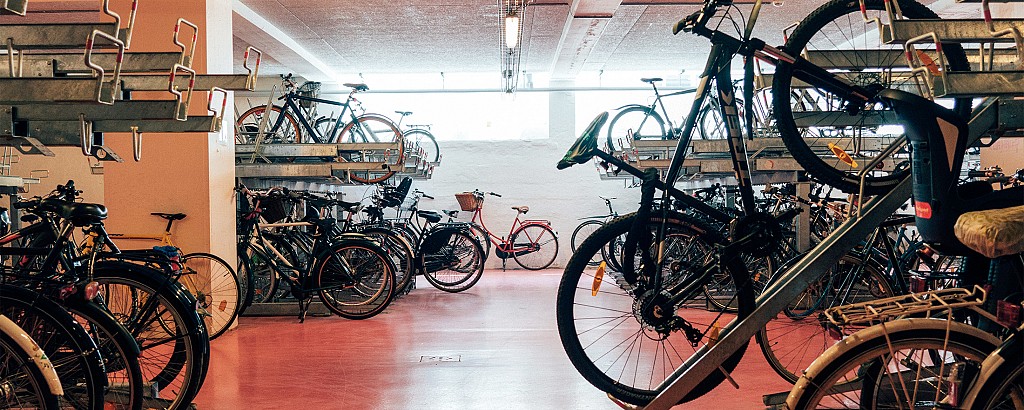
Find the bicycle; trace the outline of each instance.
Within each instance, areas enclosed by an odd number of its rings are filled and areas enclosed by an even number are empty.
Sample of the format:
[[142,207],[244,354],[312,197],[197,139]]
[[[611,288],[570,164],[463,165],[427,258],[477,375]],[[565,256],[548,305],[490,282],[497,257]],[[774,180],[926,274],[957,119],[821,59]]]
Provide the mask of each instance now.
[[473,211],[471,223],[477,223],[486,235],[485,239],[495,246],[495,255],[502,259],[503,270],[508,257],[513,258],[519,266],[529,270],[537,270],[544,269],[551,265],[557,256],[558,250],[557,235],[550,226],[550,222],[546,220],[520,219],[520,216],[529,212],[529,206],[512,206],[517,214],[506,237],[499,237],[491,232],[486,226],[483,220],[482,211],[485,195],[501,197],[498,193],[475,190],[471,192],[464,192],[455,195],[463,211]]
[[[584,221],[573,231],[571,238],[571,250],[575,253],[579,245],[596,230],[614,218],[618,217],[618,213],[614,211],[610,201],[617,198],[599,196],[605,203],[608,209],[608,214],[584,217],[579,219]],[[595,267],[602,261],[613,266],[616,262],[613,253],[616,248],[615,244],[610,244],[608,249],[602,249],[601,254],[601,258],[596,258],[591,262]]]
[[[571,259],[559,288],[556,311],[562,344],[577,370],[592,384],[618,400],[634,404],[652,404],[663,408],[698,397],[724,380],[739,361],[750,338],[768,319],[765,307],[760,307],[752,323],[745,319],[755,313],[751,277],[741,256],[769,256],[783,240],[781,225],[796,216],[794,210],[775,216],[756,212],[745,146],[730,75],[733,56],[744,56],[744,100],[750,104],[753,87],[754,57],[788,67],[786,72],[775,71],[776,95],[788,95],[789,87],[778,87],[780,75],[819,87],[850,102],[844,105],[859,113],[861,107],[876,107],[873,88],[850,84],[821,67],[750,37],[762,4],[758,0],[739,39],[708,25],[721,7],[733,5],[731,1],[706,0],[701,10],[677,23],[674,33],[685,31],[710,39],[712,51],[665,179],[661,179],[657,172],[644,172],[597,148],[597,139],[610,114],[600,113],[558,164],[559,169],[599,158],[602,164],[615,167],[641,179],[641,208],[592,236]],[[733,222],[734,218],[689,196],[670,185],[678,178],[684,156],[695,127],[698,111],[705,103],[713,79],[729,132],[729,150],[739,185],[743,216]],[[707,280],[718,271],[728,272],[736,286],[737,311],[733,323],[744,329],[742,334],[731,328],[721,330],[717,322],[727,317],[721,312],[710,317],[688,309]],[[625,234],[621,272],[584,273],[589,261],[608,241]],[[669,254],[664,251],[671,232],[684,232],[693,242],[721,248],[716,257],[701,259],[705,255]],[[724,224],[732,222],[728,241],[698,220],[670,212],[665,203],[670,198]],[[595,297],[606,293],[623,295],[621,305],[606,299],[608,309],[624,313],[622,321],[605,319],[599,322]],[[626,357],[614,351],[632,343],[630,337],[654,339],[621,363],[609,364],[609,358]],[[886,184],[887,175],[868,175],[868,191],[884,192],[898,181]],[[823,5],[813,16],[836,8],[860,14],[857,6],[835,1]],[[780,304],[775,290],[759,299],[773,308]],[[693,355],[674,348],[674,344],[700,346]],[[865,11],[885,10],[882,2],[865,2]],[[628,366],[636,377],[625,378],[621,366]],[[619,330],[601,328],[599,323],[624,326]],[[782,131],[782,139],[793,138],[800,133]],[[745,121],[746,135],[752,135],[752,121]],[[656,189],[664,193],[660,202],[654,198]],[[585,312],[588,306],[595,307],[589,320]],[[786,292],[799,291],[787,281]],[[601,344],[593,338],[610,334]],[[923,6],[904,7],[920,13]],[[662,384],[672,386],[660,396]],[[672,352],[671,360],[663,356],[661,352]],[[753,110],[745,109],[748,120]],[[781,116],[779,122],[792,121]],[[628,328],[637,323],[639,330]],[[613,285],[600,286],[610,280]]]
[[[212,340],[223,334],[237,318],[242,299],[239,281],[232,267],[221,258],[213,254],[200,252],[181,255],[180,261],[184,270],[179,280],[197,300]],[[108,233],[108,237],[115,240],[141,240],[158,241],[161,245],[177,248],[172,239],[172,228],[174,221],[181,220],[187,216],[183,213],[157,213],[150,213],[167,221],[164,231],[158,234],[128,234]]]
[[[406,141],[413,142],[415,147],[420,147],[422,156],[427,162],[435,163],[440,161],[441,157],[439,147],[435,138],[430,129],[432,125],[426,124],[408,124],[406,129],[402,131]],[[401,115],[397,124],[400,128],[405,117],[411,115],[413,112],[405,111],[395,111],[395,113]]]
[[[405,154],[403,137],[396,124],[384,116],[373,114],[356,115],[354,105],[359,102],[353,97],[356,93],[369,90],[365,84],[345,83],[351,90],[345,102],[327,100],[300,93],[289,75],[283,77],[284,93],[278,100],[284,100],[283,106],[272,105],[268,114],[266,106],[255,106],[243,113],[237,120],[236,142],[241,144],[290,143],[308,142],[320,144],[335,143],[385,143],[382,153],[376,153],[375,148],[366,146],[339,146],[339,162],[381,163],[368,169],[351,171],[350,178],[354,181],[364,183],[376,183],[386,180],[403,167]],[[341,112],[336,120],[331,120],[331,126],[322,125],[319,131],[316,126],[317,120],[308,116],[308,111],[302,108],[303,103],[307,105],[313,103],[340,106]],[[264,136],[257,141],[259,135]]]
[[[391,302],[395,292],[395,266],[382,248],[364,235],[353,233],[345,233],[336,237],[331,236],[335,226],[334,218],[311,218],[306,222],[271,224],[259,224],[260,202],[270,196],[282,194],[274,192],[267,196],[256,195],[243,186],[239,186],[236,190],[254,200],[252,211],[243,216],[244,224],[238,246],[241,269],[254,273],[254,277],[263,278],[271,282],[269,289],[273,289],[277,280],[282,279],[289,285],[291,294],[299,300],[299,320],[303,323],[314,294],[318,295],[321,301],[334,314],[350,319],[365,319],[380,314]],[[315,228],[310,260],[304,266],[294,266],[262,233],[262,228],[304,226]],[[331,199],[331,205],[338,205],[351,211],[360,205]]]
[[[827,357],[815,362],[807,371],[809,377],[796,385],[786,401],[801,408],[820,402],[835,402],[837,394],[843,401],[853,402],[844,391],[852,382],[849,369],[870,367],[868,373],[858,372],[862,389],[857,402],[915,406],[923,400],[937,404],[959,405],[964,400],[969,408],[990,409],[1005,400],[1004,404],[1022,403],[1020,376],[1024,371],[1024,363],[1021,359],[1020,303],[1024,286],[1019,276],[1024,270],[1024,242],[1016,232],[1024,211],[1024,186],[994,191],[989,181],[960,183],[959,173],[965,152],[973,144],[967,123],[954,112],[915,95],[895,90],[881,92],[882,98],[893,107],[906,126],[914,160],[911,165],[917,225],[924,241],[941,253],[968,257],[962,280],[969,286],[985,283],[989,291],[979,290],[972,293],[960,288],[947,301],[938,293],[914,294],[915,301],[845,306],[834,310],[835,322],[874,321],[912,313],[906,306],[922,305],[926,308],[948,311],[944,325],[929,332],[929,323],[898,321],[891,326],[877,325],[864,330],[857,339],[831,348]],[[969,306],[976,314],[974,327],[953,321],[953,307]],[[950,353],[928,363],[929,357],[912,357],[911,353],[923,350]],[[991,334],[1000,332],[1001,327],[1008,327],[1011,335],[1002,343]],[[960,396],[960,388],[973,385],[968,395]],[[888,359],[897,357],[901,365],[893,368]],[[903,387],[896,389],[889,380],[898,379]],[[907,376],[902,374],[903,368],[918,369]]]

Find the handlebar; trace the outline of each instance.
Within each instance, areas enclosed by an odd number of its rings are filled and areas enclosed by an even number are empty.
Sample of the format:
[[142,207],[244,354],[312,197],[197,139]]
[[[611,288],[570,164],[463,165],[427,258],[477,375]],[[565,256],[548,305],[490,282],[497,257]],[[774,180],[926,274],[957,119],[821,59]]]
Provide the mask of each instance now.
[[481,191],[478,189],[474,189],[473,194],[478,197],[482,198],[485,194],[491,195],[497,197],[502,197],[502,195],[492,192],[485,192]]
[[705,27],[714,15],[718,8],[724,6],[731,6],[734,0],[706,0],[701,10],[694,13],[686,17],[675,24],[673,28],[673,34],[675,35],[681,32],[692,32],[697,29]]

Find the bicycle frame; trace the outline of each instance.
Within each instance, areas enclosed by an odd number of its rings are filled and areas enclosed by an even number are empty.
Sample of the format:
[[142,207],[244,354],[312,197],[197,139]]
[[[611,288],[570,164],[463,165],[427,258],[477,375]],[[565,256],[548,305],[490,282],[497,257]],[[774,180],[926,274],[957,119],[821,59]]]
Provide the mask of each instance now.
[[[470,223],[474,223],[478,221],[480,226],[487,235],[487,240],[491,242],[498,250],[512,254],[518,252],[529,250],[529,248],[516,248],[514,243],[512,243],[512,235],[518,230],[525,226],[534,225],[541,225],[550,229],[550,225],[546,221],[538,220],[520,219],[518,213],[513,221],[508,234],[505,238],[501,238],[491,232],[486,226],[482,217],[482,205],[475,210]],[[527,238],[532,241],[533,238]]]
[[[290,111],[295,112],[294,116],[299,122],[308,134],[314,143],[332,143],[337,141],[335,141],[339,127],[343,122],[339,120],[347,113],[350,118],[350,122],[354,122],[357,118],[353,109],[352,110],[349,103],[352,99],[351,93],[345,102],[340,102],[318,98],[301,96],[294,92],[289,92],[283,96],[284,102],[282,109],[282,113],[270,128],[271,132],[278,130],[286,118],[284,114]],[[342,107],[342,111],[332,127],[329,135],[322,135],[311,125],[306,117],[305,111],[294,101],[308,101],[338,106]]]

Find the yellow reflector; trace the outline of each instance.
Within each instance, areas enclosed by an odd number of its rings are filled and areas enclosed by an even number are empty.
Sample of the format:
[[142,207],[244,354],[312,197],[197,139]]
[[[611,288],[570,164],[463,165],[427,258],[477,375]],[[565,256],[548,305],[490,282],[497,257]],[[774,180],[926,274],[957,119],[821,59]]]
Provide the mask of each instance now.
[[598,267],[596,272],[594,278],[592,286],[592,296],[597,296],[606,268],[606,262],[602,261]]
[[854,168],[858,168],[859,166],[857,162],[848,154],[841,148],[830,142],[828,145],[829,148],[838,159]]
[[713,347],[717,342],[719,338],[721,328],[717,320],[713,324],[708,336],[709,341],[708,344],[709,347]]

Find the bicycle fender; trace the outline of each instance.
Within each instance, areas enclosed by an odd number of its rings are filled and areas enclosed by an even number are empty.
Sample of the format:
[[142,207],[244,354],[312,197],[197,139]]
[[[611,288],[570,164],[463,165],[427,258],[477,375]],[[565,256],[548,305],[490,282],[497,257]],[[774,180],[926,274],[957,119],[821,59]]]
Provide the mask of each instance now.
[[637,107],[645,109],[649,109],[650,107],[645,105],[635,104],[628,104],[616,108],[613,110],[623,110],[628,108]]

